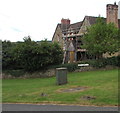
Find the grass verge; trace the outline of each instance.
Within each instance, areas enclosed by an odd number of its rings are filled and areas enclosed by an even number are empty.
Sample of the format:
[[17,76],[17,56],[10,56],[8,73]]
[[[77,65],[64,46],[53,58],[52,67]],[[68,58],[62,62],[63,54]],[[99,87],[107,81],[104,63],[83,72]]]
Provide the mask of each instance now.
[[[68,73],[68,84],[64,85],[61,85],[57,86],[56,83],[56,78],[54,77],[50,78],[22,79],[6,79],[2,80],[2,99],[3,103],[45,103],[64,104],[69,104],[88,105],[107,106],[114,106],[118,105],[118,70],[116,69],[113,70],[97,71],[84,72]],[[62,92],[59,90],[63,89],[67,89],[72,88],[75,87],[88,87],[84,90],[75,92]],[[95,99],[85,99],[81,98],[84,97],[87,96],[95,97]]]

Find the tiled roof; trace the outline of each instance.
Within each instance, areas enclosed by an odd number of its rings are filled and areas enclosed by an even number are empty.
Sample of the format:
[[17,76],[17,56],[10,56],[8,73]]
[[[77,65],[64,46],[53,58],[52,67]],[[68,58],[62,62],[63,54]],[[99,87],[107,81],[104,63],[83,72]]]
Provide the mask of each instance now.
[[[75,32],[78,33],[81,27],[84,20],[83,20],[83,21],[72,24],[68,25],[64,25],[58,24],[58,27],[59,25],[63,33],[67,33],[71,31],[71,32]],[[85,16],[85,18],[83,19],[87,18],[90,24],[91,25],[95,24],[98,17],[89,16]],[[120,20],[119,18],[118,23],[119,29],[120,27]],[[106,18],[102,18],[104,19],[105,22],[106,20]]]
[[[81,27],[84,20],[80,22],[78,22],[73,24],[67,25],[58,24],[60,27],[63,33],[74,32],[74,33],[78,33]],[[92,25],[96,23],[96,19],[99,17],[87,16],[85,16],[85,18],[87,18],[90,23],[90,25]],[[106,20],[104,17],[105,21],[106,21]]]
[[86,20],[89,20],[90,25],[95,24],[97,19],[97,17],[88,16],[84,17],[88,19]]
[[75,33],[78,33],[82,25],[82,22],[76,22],[78,23],[71,24],[68,30]]
[[[98,17],[88,16],[84,17],[87,18],[89,21],[90,25],[92,25],[96,23]],[[105,22],[106,20],[106,18],[102,18],[104,19]]]
[[79,31],[82,24],[82,22],[78,22],[73,24],[67,25],[58,24],[61,29],[63,33],[68,33],[70,31],[74,32],[78,32]]
[[82,24],[82,22],[76,22],[78,23],[70,24],[70,28],[76,29],[74,28],[80,28]]
[[[89,20],[90,24],[91,25],[95,24],[98,17],[87,16],[85,17]],[[120,19],[118,19],[118,26],[120,30]],[[106,22],[106,18],[103,18],[105,22]]]
[[69,28],[70,26],[71,25],[66,25],[58,24],[58,25],[61,29],[63,31]]

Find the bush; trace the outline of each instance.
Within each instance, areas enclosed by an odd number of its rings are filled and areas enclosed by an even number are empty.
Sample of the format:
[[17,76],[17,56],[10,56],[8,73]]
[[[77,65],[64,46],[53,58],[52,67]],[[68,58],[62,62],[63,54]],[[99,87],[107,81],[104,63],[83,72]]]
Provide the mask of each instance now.
[[7,41],[6,40],[2,42],[2,68],[3,70],[10,69],[16,69],[16,68],[20,66],[18,64],[17,66],[16,60],[15,62],[14,57],[12,51],[13,49],[16,45],[16,43],[11,43],[13,42]]
[[19,65],[25,69],[25,71],[32,72],[45,69],[48,66],[54,64],[60,64],[62,62],[63,56],[63,52],[59,45],[56,43],[51,43],[47,42],[47,40],[40,42],[40,44],[37,43],[33,41],[32,42],[30,38],[25,38],[23,43],[19,43],[13,50],[14,59],[16,60]]
[[55,65],[50,66],[47,68],[59,68],[63,67],[67,68],[68,72],[72,72],[79,68],[77,63],[71,63],[67,64]]
[[107,58],[106,61],[107,66],[108,65],[119,66],[120,68],[120,56],[115,57],[117,56],[115,56],[113,57]]
[[101,68],[106,66],[107,65],[105,61],[105,59],[101,59],[97,60],[93,60],[90,64],[94,67],[97,68]]
[[3,47],[2,56],[3,56],[2,61],[3,64],[2,65],[4,70],[10,69],[11,70],[24,69],[25,71],[32,72],[39,70],[42,70],[46,68],[47,66],[52,65],[61,64],[62,62],[63,56],[63,52],[58,43],[51,43],[46,40],[45,41],[41,41],[38,45],[38,43],[34,41],[32,41],[30,37],[25,37],[24,40],[24,42],[19,42],[13,43],[9,41],[5,41],[1,43],[3,43]]
[[69,72],[72,72],[76,70],[77,68],[78,70],[78,64],[76,63],[69,63],[71,64],[66,64],[62,65],[62,67],[66,67]]
[[82,63],[86,63],[90,64],[90,66],[97,68],[103,68],[108,65],[117,66],[119,66],[120,68],[120,56],[115,56],[108,58],[104,58],[96,60],[91,60],[79,62]]

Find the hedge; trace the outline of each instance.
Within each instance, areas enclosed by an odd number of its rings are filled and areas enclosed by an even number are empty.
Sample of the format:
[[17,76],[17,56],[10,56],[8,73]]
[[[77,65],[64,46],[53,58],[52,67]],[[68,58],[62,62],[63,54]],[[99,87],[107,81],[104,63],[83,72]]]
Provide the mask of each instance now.
[[68,72],[72,72],[79,68],[77,63],[71,63],[67,64],[63,64],[59,65],[54,65],[47,67],[48,69],[53,68],[59,68],[63,67],[67,68]]
[[103,68],[108,65],[116,66],[120,67],[120,56],[113,56],[115,57],[104,58],[96,60],[92,60],[82,61],[78,63],[86,63],[90,64],[90,66],[97,68]]

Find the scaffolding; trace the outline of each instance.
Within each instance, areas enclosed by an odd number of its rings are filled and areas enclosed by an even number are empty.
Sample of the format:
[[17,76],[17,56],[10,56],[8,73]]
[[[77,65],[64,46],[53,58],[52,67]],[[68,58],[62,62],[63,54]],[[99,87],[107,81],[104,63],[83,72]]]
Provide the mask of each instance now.
[[65,63],[67,52],[67,45],[66,41],[68,41],[72,39],[72,38],[75,39],[75,61],[79,60],[77,58],[79,57],[77,56],[78,54],[79,51],[81,55],[80,55],[82,58],[84,53],[85,55],[83,56],[86,56],[86,51],[88,50],[84,49],[83,49],[79,46],[81,45],[78,40],[80,37],[80,40],[82,35],[83,37],[83,34],[79,34],[80,28],[80,27],[73,28],[69,27],[69,29],[67,25],[66,28],[63,30],[62,31],[63,36],[62,34],[64,41],[64,45],[65,49],[64,52],[63,65]]

